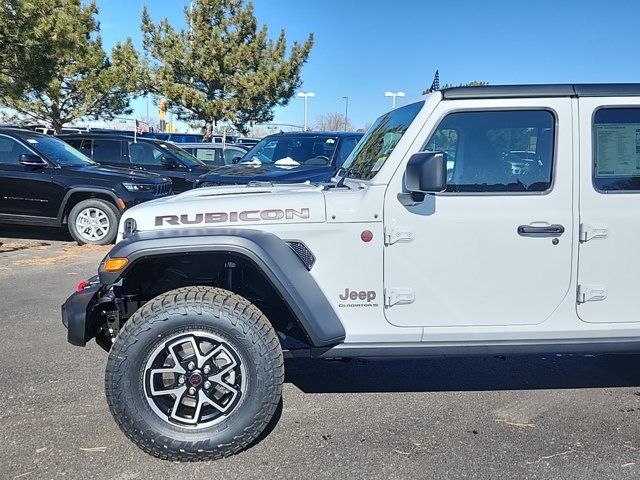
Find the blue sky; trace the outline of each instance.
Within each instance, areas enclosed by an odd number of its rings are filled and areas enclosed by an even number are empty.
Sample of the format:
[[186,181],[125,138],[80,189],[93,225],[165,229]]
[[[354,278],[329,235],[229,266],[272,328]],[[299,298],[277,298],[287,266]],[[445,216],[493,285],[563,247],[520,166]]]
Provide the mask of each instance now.
[[[356,126],[362,126],[390,108],[391,100],[382,95],[387,90],[407,92],[406,101],[419,95],[431,82],[435,70],[440,69],[441,83],[457,83],[480,79],[492,84],[515,83],[597,82],[640,82],[640,63],[637,58],[640,45],[640,3],[636,0],[610,0],[605,2],[592,0],[474,0],[397,0],[393,2],[376,0],[254,0],[258,21],[267,24],[273,37],[284,27],[290,40],[304,41],[309,32],[314,32],[316,43],[303,73],[304,89],[314,91],[317,97],[309,100],[309,120],[320,114],[345,111],[343,96],[349,96],[349,115]],[[182,9],[188,0],[98,0],[102,32],[106,48],[129,35],[138,46],[141,40],[139,25],[142,5],[147,3],[154,19],[168,17],[174,25],[184,25]],[[276,109],[276,122],[300,124],[303,120],[303,101],[294,97],[288,106]],[[145,102],[141,99],[135,103],[137,114],[145,114]]]

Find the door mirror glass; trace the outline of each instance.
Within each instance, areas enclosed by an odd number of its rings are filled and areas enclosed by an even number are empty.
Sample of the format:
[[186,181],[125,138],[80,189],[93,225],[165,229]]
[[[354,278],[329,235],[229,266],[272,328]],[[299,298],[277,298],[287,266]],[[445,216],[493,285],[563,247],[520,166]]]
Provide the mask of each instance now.
[[21,154],[20,157],[20,164],[26,166],[35,167],[39,167],[43,168],[48,166],[48,163],[44,159],[37,155],[33,154]]
[[178,161],[171,157],[165,156],[163,156],[161,160],[162,164],[163,167],[171,169],[179,168],[182,165]]

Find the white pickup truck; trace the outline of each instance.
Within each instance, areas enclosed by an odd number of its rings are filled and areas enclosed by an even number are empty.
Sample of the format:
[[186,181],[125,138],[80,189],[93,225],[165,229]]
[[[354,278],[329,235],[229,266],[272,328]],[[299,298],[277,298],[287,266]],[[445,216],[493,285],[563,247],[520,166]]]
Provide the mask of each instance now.
[[285,355],[317,358],[628,352],[640,352],[640,297],[636,286],[640,260],[637,250],[640,233],[640,84],[460,87],[435,92],[381,116],[361,140],[334,181],[324,184],[270,185],[202,188],[128,209],[120,224],[119,241],[100,265],[99,275],[82,283],[62,307],[70,343],[83,345],[92,338],[109,353],[105,392],[112,414],[126,435],[151,455],[174,460],[214,459],[243,450],[265,429],[281,399]]

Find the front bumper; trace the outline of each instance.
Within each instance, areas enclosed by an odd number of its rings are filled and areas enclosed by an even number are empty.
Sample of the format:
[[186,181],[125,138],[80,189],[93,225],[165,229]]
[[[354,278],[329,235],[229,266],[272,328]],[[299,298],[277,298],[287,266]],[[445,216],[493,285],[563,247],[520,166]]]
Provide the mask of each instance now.
[[62,322],[68,331],[68,342],[77,346],[85,346],[87,341],[95,336],[95,331],[97,327],[92,320],[91,312],[96,304],[96,300],[97,294],[101,286],[96,275],[89,280],[90,284],[79,292],[73,293],[65,302],[61,307]]

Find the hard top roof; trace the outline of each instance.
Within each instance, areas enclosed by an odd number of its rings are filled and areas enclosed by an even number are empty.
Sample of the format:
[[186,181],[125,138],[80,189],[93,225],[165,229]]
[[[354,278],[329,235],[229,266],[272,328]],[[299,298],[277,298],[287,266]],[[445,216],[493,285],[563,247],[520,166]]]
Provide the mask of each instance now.
[[458,87],[452,87],[441,90],[443,99],[447,100],[462,99],[513,98],[550,97],[599,97],[622,96],[640,96],[640,83],[612,83],[608,84],[541,84],[519,85],[497,85]]

